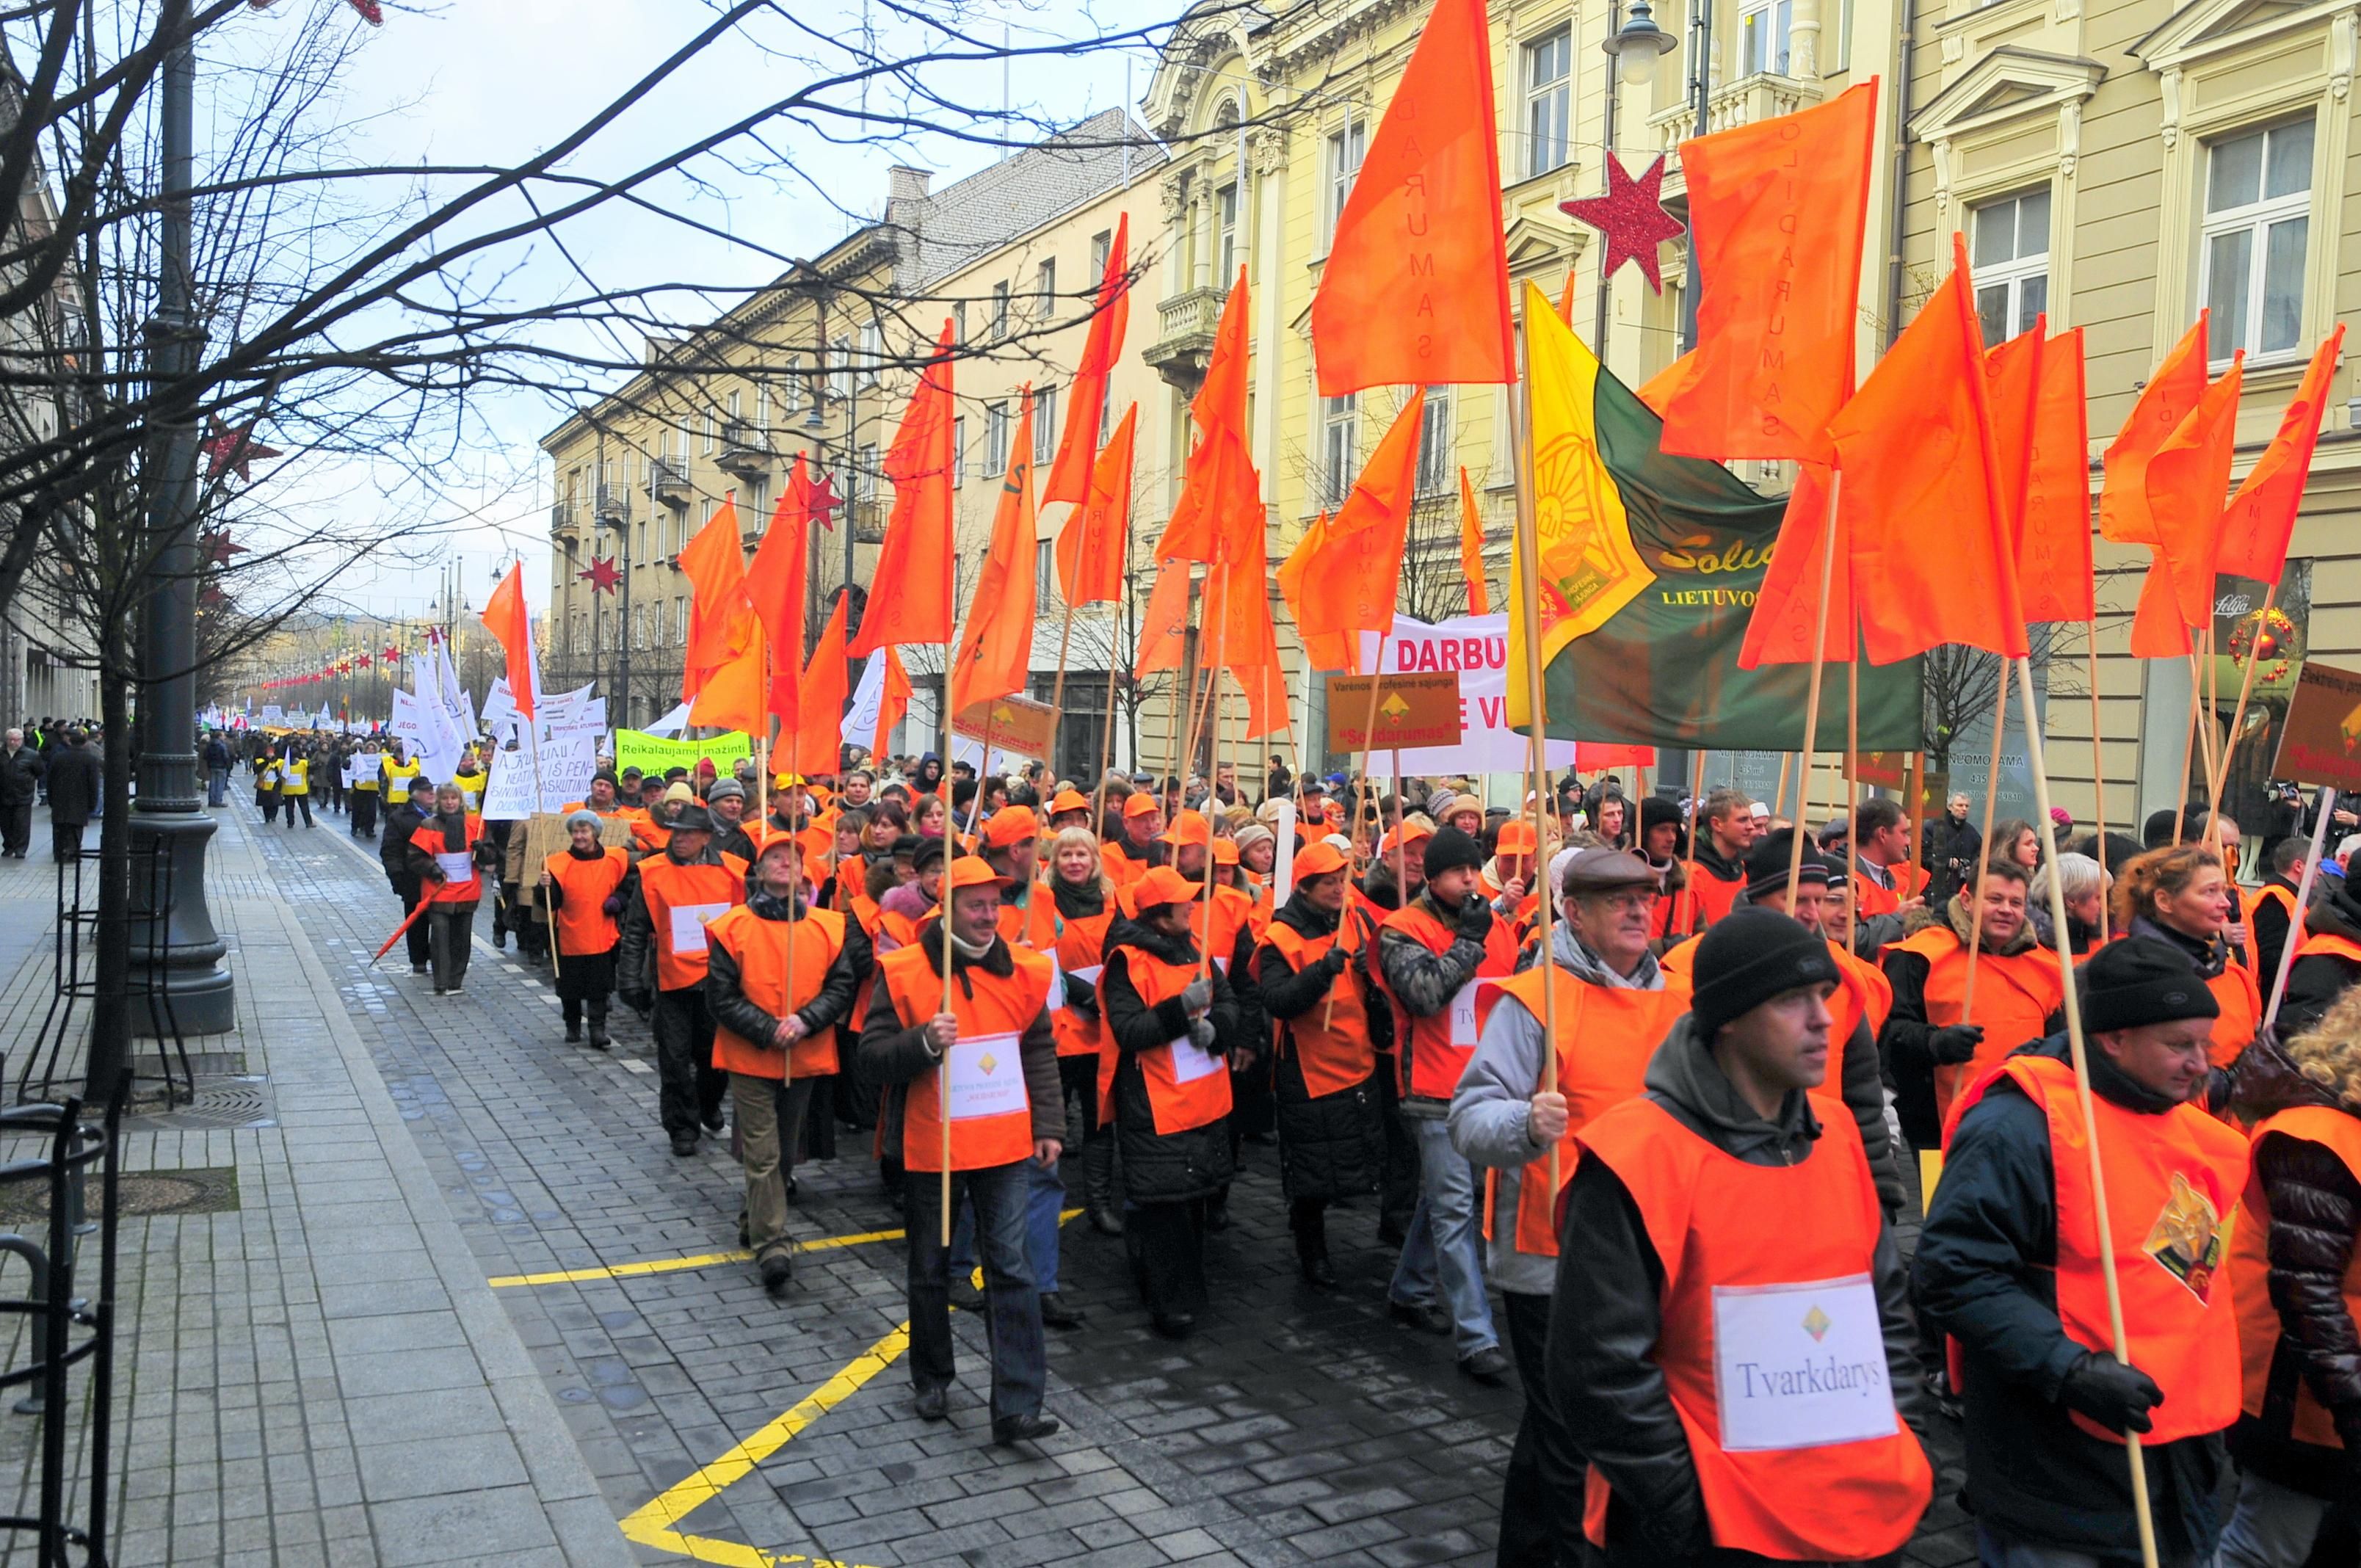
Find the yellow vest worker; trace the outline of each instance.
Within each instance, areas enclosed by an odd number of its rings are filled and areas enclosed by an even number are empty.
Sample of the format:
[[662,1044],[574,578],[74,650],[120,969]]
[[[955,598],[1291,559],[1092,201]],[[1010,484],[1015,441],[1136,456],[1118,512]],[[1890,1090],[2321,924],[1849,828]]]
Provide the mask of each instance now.
[[421,774],[422,765],[417,760],[399,761],[390,753],[384,758],[381,769],[390,800],[398,801],[406,797],[409,791],[409,782]]
[[291,759],[284,764],[279,787],[284,796],[308,795],[310,789],[309,780],[310,762],[304,758]]

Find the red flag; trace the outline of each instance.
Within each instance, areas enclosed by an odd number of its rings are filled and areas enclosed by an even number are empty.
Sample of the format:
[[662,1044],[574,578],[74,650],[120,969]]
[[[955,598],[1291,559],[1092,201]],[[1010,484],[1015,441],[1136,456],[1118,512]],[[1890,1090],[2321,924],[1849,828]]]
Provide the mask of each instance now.
[[2146,466],[2144,479],[2149,518],[2155,526],[2180,622],[2191,628],[2209,625],[2213,610],[2216,563],[2235,451],[2244,352],[2240,350],[2176,430],[2155,451]]
[[1436,0],[1367,150],[1336,224],[1309,313],[1319,392],[1336,397],[1379,384],[1507,383],[1515,379],[1513,333],[1504,237],[1488,25],[1483,0]]
[[1121,356],[1128,314],[1127,213],[1121,214],[1110,246],[1082,354],[1068,393],[1066,425],[1052,467],[1039,496],[1040,502],[1088,503],[1093,478],[1093,460],[1109,376]]
[[950,681],[950,708],[954,716],[973,702],[1023,691],[1029,676],[1038,589],[1036,510],[1033,493],[1033,411],[1028,391],[1014,435],[1011,460],[998,500],[988,552],[972,594]]
[[1088,497],[1066,520],[1056,545],[1056,564],[1062,593],[1069,607],[1121,599],[1131,503],[1137,403],[1130,406],[1092,467]]
[[1191,406],[1199,437],[1185,461],[1183,487],[1155,554],[1159,562],[1178,559],[1209,562],[1244,555],[1248,539],[1259,539],[1265,529],[1258,475],[1251,461],[1246,425],[1249,296],[1245,269],[1242,265],[1219,322],[1204,380]]
[[1858,288],[1866,225],[1869,178],[1876,134],[1876,80],[1872,79],[1826,104],[1687,141],[1681,146],[1694,243],[1698,330],[1688,372],[1665,400],[1662,447],[1664,452],[1719,459],[1806,457],[1853,390]]
[[841,719],[849,691],[847,634],[849,595],[841,592],[802,674],[801,714],[794,737],[794,771],[807,775],[834,773],[839,765]]
[[522,565],[519,562],[497,587],[482,611],[481,621],[503,651],[506,678],[517,711],[529,721],[533,718],[537,674],[531,636],[530,620],[522,584]]
[[1461,502],[1461,526],[1460,553],[1463,573],[1467,584],[1469,615],[1477,617],[1488,615],[1488,588],[1483,555],[1483,527],[1466,469],[1463,465],[1459,469]]
[[741,653],[754,615],[743,587],[745,560],[732,495],[726,495],[723,503],[680,553],[677,562],[692,586],[689,630],[684,653],[682,700],[693,701],[709,674]]
[[913,694],[913,688],[896,650],[889,645],[878,655],[885,661],[876,728],[870,750],[874,757],[886,755],[889,737],[906,714]]
[[2015,659],[2029,652],[1999,482],[1971,279],[1962,238],[1953,236],[1954,269],[1828,429],[1836,447],[1854,579],[1878,588],[1856,598],[1868,657],[1872,663],[1889,663],[1943,643],[1961,643]]
[[775,666],[769,685],[765,710],[782,720],[782,728],[791,732],[798,720],[799,662],[804,645],[807,584],[807,535],[809,484],[803,454],[796,453],[769,526],[745,574],[744,589],[762,625]]
[[1302,579],[1297,609],[1299,623],[1306,637],[1391,630],[1410,513],[1414,498],[1424,393],[1415,389],[1364,467],[1345,502],[1328,526],[1326,545]]
[[1153,588],[1138,622],[1135,675],[1141,677],[1159,671],[1181,668],[1190,604],[1191,567],[1186,560],[1168,560],[1159,566]]
[[850,651],[853,656],[865,656],[888,644],[950,643],[955,614],[950,579],[954,543],[952,422],[954,413],[951,360],[955,329],[947,319],[935,351],[910,400],[883,467],[895,492],[860,631]]
[[2345,328],[2341,322],[2317,349],[2283,416],[2274,438],[2232,499],[2222,522],[2216,570],[2275,584],[2282,575],[2335,364],[2340,354]]
[[2158,532],[2148,511],[2145,477],[2146,466],[2158,447],[2177,430],[2208,388],[2207,352],[2208,311],[2201,310],[2197,320],[2147,381],[2118,435],[2103,455],[2103,482],[2099,515],[2101,533],[2112,543],[2158,544]]
[[1985,364],[2002,494],[2013,537],[2021,600],[2027,621],[2092,620],[2095,614],[2091,563],[2086,424],[2080,329],[2050,340],[2043,316],[2029,331],[1985,351]]

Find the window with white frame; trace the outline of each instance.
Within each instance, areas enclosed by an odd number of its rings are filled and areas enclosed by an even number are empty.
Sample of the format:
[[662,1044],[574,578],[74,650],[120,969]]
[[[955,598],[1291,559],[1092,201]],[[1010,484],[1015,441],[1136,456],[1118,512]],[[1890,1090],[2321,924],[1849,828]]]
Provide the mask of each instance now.
[[1238,184],[1235,181],[1219,188],[1215,194],[1216,233],[1215,236],[1213,282],[1215,287],[1226,290],[1235,282],[1238,260]]
[[702,425],[703,451],[709,455],[715,451],[718,439],[718,418],[716,412],[709,408],[704,412]]
[[676,596],[674,600],[673,635],[674,641],[685,647],[687,641],[690,620],[690,601],[686,596]]
[[772,402],[769,383],[765,380],[758,380],[755,384],[754,421],[756,429],[766,435],[770,428]]
[[1349,495],[1357,466],[1357,396],[1350,395],[1322,399],[1322,490],[1324,505],[1331,509],[1342,506]]
[[1569,159],[1572,85],[1572,30],[1570,23],[1523,45],[1526,93],[1524,178],[1539,177],[1563,166]]
[[2307,118],[2215,140],[2209,145],[2202,246],[2201,296],[2209,308],[2208,351],[2216,363],[2226,362],[2237,348],[2257,356],[2289,352],[2300,345],[2316,123]]
[[801,400],[801,388],[802,364],[800,356],[790,355],[786,361],[786,372],[780,385],[780,401],[782,411],[790,415],[799,411]]
[[860,379],[862,385],[874,385],[881,378],[884,355],[882,329],[873,321],[861,329],[861,362]]
[[954,302],[952,308],[952,329],[954,345],[964,345],[968,339],[967,314],[967,301],[961,300]]
[[1112,231],[1100,231],[1092,236],[1090,244],[1090,275],[1093,284],[1104,278],[1112,245]]
[[742,423],[742,390],[733,388],[726,396],[726,422],[733,426]]
[[855,386],[851,340],[846,336],[839,335],[832,341],[831,351],[837,368],[832,392],[839,401],[848,401],[852,395]]
[[1986,345],[1995,345],[2031,329],[2047,308],[2051,193],[2046,186],[1974,206],[1970,214],[1970,246],[1978,312]]
[[1054,460],[1058,429],[1058,388],[1045,385],[1034,393],[1033,460],[1037,465],[1046,465]]
[[1056,311],[1057,285],[1056,264],[1054,257],[1039,261],[1036,275],[1037,319],[1045,323],[1054,318]]
[[1740,54],[1741,75],[1773,74],[1784,75],[1788,72],[1792,0],[1744,0],[1740,8],[1741,42]]
[[988,336],[990,341],[1000,341],[1007,336],[1009,329],[1010,286],[1005,280],[992,285]]
[[1038,541],[1035,565],[1037,594],[1036,614],[1047,613],[1057,608],[1054,553],[1055,540]]
[[1440,386],[1428,388],[1422,421],[1416,475],[1416,490],[1421,496],[1443,494],[1453,486],[1455,477],[1453,409],[1449,387]]
[[1323,232],[1323,251],[1332,239],[1366,151],[1367,127],[1366,122],[1348,119],[1345,126],[1326,136],[1326,194]]
[[964,416],[953,419],[951,429],[950,481],[955,488],[963,484],[965,468],[966,424]]
[[856,455],[856,466],[852,479],[854,499],[863,501],[873,500],[877,493],[877,483],[880,471],[878,447],[874,443],[859,445]]
[[985,422],[981,472],[988,477],[1005,473],[1009,452],[1010,431],[1008,404],[1004,401],[987,403],[984,411]]

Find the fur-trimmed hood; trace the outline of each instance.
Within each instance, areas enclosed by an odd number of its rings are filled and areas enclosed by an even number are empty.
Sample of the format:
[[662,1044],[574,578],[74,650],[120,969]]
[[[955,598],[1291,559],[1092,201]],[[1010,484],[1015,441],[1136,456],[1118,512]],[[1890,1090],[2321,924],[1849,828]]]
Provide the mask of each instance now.
[[[1923,905],[1908,913],[1904,919],[1904,934],[1906,938],[1942,922],[1963,945],[1971,939],[1963,910],[1956,899],[1949,899],[1937,905]],[[2028,908],[2028,917],[2015,937],[1996,950],[1999,956],[2011,956],[2031,950],[2040,945]]]

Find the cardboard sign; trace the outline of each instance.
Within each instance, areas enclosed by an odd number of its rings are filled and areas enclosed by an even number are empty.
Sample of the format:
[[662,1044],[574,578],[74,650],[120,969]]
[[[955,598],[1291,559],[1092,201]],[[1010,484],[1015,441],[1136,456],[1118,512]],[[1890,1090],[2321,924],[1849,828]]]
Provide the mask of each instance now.
[[970,705],[954,715],[951,727],[953,735],[987,742],[995,752],[1003,751],[1035,760],[1047,762],[1056,712],[1049,704],[1022,696],[1007,696]]
[[2301,671],[2282,725],[2278,752],[2270,772],[2273,779],[2310,785],[2331,784],[2342,792],[2361,788],[2361,674],[2307,661]]
[[1910,752],[1886,751],[1854,753],[1850,757],[1846,775],[1851,782],[1900,790],[1905,786],[1905,770]]
[[[1463,736],[1459,672],[1455,670],[1382,676],[1330,674],[1325,678],[1329,747],[1334,752],[1457,746]],[[1382,682],[1371,709],[1371,682]],[[1363,729],[1374,712],[1374,727]]]

